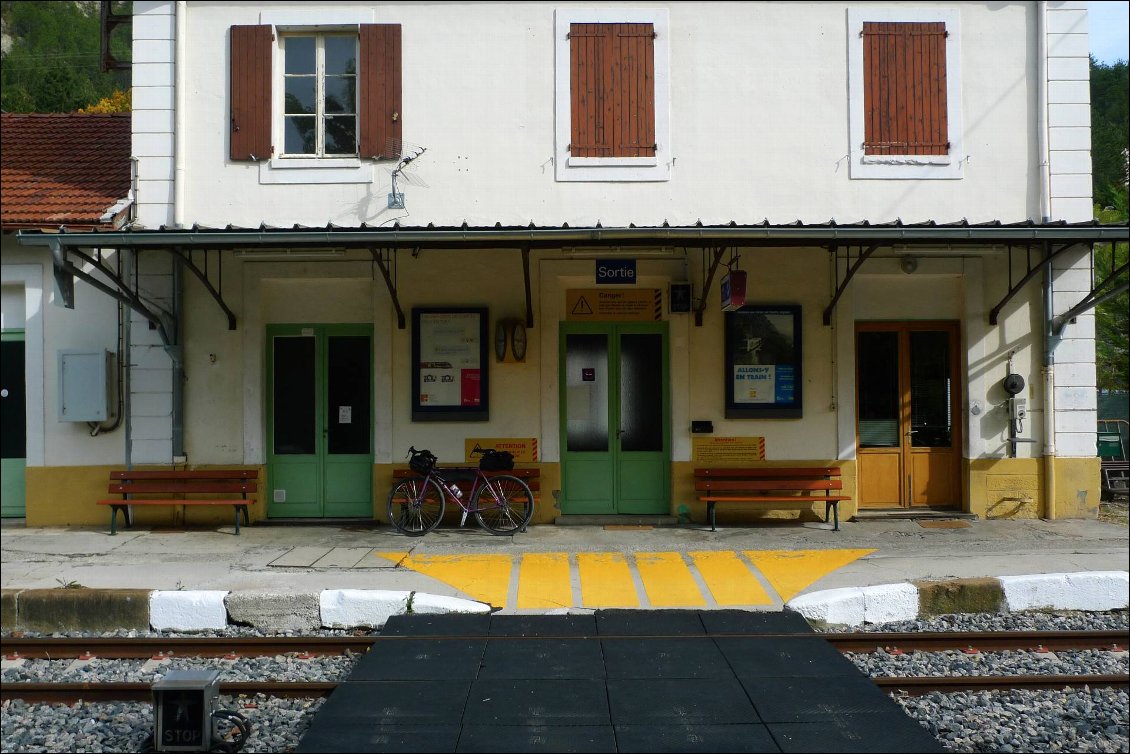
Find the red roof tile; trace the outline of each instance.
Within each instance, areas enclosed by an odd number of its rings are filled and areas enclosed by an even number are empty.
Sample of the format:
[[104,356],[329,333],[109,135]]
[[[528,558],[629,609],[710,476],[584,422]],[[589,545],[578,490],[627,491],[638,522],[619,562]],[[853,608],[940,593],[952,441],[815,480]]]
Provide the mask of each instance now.
[[100,225],[104,212],[128,196],[130,186],[131,119],[129,114],[4,114],[0,115],[0,225],[5,229],[43,227]]

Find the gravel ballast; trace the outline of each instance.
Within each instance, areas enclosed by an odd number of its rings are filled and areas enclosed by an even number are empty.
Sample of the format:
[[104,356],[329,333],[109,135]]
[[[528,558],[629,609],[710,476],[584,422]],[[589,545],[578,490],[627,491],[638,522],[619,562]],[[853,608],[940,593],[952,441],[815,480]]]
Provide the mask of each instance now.
[[[916,697],[892,695],[905,711],[952,752],[1129,752],[1130,701],[1126,690],[1082,688],[1056,691],[935,693]],[[151,704],[131,702],[65,705],[29,704],[17,700],[3,702],[1,743],[4,752],[134,752],[144,750],[153,725]],[[346,676],[357,656],[326,657],[300,661],[289,655],[269,658],[243,658],[232,661],[177,658],[156,673],[142,670],[143,662],[96,660],[78,666],[66,661],[29,660],[3,672],[3,682],[78,680],[89,681],[150,681],[170,668],[220,667],[225,681],[281,680],[336,681]],[[1089,650],[1051,653],[1021,652],[989,652],[973,655],[955,652],[892,654],[884,652],[847,655],[862,671],[873,676],[944,675],[1095,674],[1128,673],[1127,655]],[[871,625],[847,629],[891,632],[922,631],[1128,630],[1127,611],[1108,613],[1029,613],[1006,615],[959,614],[925,620]],[[323,700],[222,696],[221,707],[237,711],[251,721],[254,730],[243,752],[286,752],[294,749]],[[224,635],[256,635],[253,631],[242,629]]]

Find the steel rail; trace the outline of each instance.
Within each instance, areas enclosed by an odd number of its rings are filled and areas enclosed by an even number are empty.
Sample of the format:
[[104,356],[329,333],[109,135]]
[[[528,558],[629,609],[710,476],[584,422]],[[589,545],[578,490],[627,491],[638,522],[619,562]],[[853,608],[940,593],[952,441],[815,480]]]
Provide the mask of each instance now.
[[[876,677],[871,679],[880,689],[889,693],[899,692],[914,696],[936,692],[1034,690],[1045,689],[1126,687],[1130,680],[1128,675],[1026,675],[1018,676],[942,677]],[[60,703],[122,701],[152,701],[152,684],[136,682],[96,683],[40,683],[19,682],[4,684],[0,689],[1,700],[19,699],[29,703]],[[327,696],[337,688],[337,682],[232,682],[220,684],[220,694],[232,696],[243,695],[247,696],[264,695],[275,697],[312,698]]]
[[1032,675],[1015,676],[914,677],[874,677],[870,679],[881,689],[888,692],[901,692],[914,697],[936,692],[949,693],[968,691],[996,691],[1058,689],[1087,687],[1092,688],[1125,688],[1130,682],[1130,675]]
[[878,650],[935,651],[975,649],[981,651],[1029,650],[1041,647],[1049,651],[1068,650],[1126,648],[1129,639],[1125,631],[998,631],[994,632],[898,632],[816,633],[717,633],[697,635],[629,636],[610,635],[588,636],[439,636],[423,637],[415,635],[392,636],[288,637],[78,637],[5,637],[0,640],[0,654],[6,657],[22,657],[32,659],[71,659],[87,656],[115,659],[149,658],[159,654],[176,656],[221,657],[231,654],[250,657],[304,652],[313,655],[338,655],[348,652],[366,653],[377,641],[459,638],[463,640],[584,639],[618,640],[648,638],[704,639],[765,637],[825,640],[841,652],[873,652]]

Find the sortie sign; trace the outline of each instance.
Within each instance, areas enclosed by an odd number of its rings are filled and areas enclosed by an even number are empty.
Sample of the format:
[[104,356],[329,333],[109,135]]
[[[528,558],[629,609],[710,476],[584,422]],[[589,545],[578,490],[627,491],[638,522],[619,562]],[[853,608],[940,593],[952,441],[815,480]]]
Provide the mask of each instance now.
[[636,284],[636,259],[596,259],[595,280],[596,284]]

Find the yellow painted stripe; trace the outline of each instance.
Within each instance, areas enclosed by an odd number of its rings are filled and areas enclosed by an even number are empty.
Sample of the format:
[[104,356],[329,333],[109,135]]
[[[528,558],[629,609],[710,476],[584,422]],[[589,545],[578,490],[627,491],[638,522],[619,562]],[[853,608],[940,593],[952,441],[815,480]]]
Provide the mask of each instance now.
[[773,604],[773,600],[745,563],[740,560],[734,551],[704,551],[688,553],[719,606],[746,605],[766,605]]
[[547,609],[573,606],[573,596],[570,578],[570,567],[568,553],[541,553],[522,556],[517,596],[517,608],[522,609]]
[[[439,580],[465,593],[471,598],[500,608],[506,606],[512,567],[511,555],[503,554],[479,554],[475,555],[433,555],[405,556],[398,561],[401,565],[414,571]],[[386,554],[376,553],[383,558]]]
[[866,555],[873,553],[874,549],[838,549],[834,550],[762,551],[744,551],[752,564],[765,576],[784,602],[788,601],[812,584],[836,570]]
[[578,553],[577,560],[582,596],[582,605],[589,608],[612,607],[639,607],[639,601],[627,562],[621,553]]
[[687,607],[704,606],[706,602],[698,585],[680,554],[676,552],[652,552],[650,553],[637,553],[635,559],[639,574],[652,607]]

